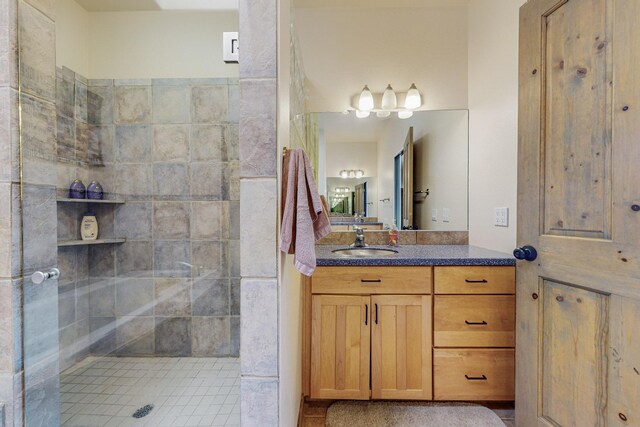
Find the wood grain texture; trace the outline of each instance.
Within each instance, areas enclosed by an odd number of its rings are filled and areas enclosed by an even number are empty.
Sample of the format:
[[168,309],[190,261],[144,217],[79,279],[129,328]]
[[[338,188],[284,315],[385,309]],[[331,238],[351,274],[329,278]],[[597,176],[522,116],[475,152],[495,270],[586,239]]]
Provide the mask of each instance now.
[[370,343],[370,314],[367,309],[370,302],[370,297],[352,296],[316,295],[312,297],[311,356],[310,396],[314,398],[333,399],[369,399]]
[[[506,401],[514,399],[514,372],[515,358],[513,349],[434,349],[434,400],[471,400]],[[482,378],[483,376],[487,379],[477,380],[472,378]]]
[[312,294],[359,294],[363,295],[376,294],[431,294],[432,271],[431,267],[418,266],[414,267],[397,267],[393,266],[379,267],[356,267],[349,266],[345,267],[318,267],[314,273],[312,283]]
[[[424,295],[381,295],[371,297],[373,318],[372,331],[372,380],[372,399],[404,399],[427,400],[432,398],[431,351],[431,297]],[[378,317],[374,314],[378,305]]]
[[302,394],[306,397],[310,396],[311,355],[311,341],[312,319],[312,305],[311,282],[311,277],[305,276],[303,274],[303,308],[302,306],[303,313],[302,317],[303,321],[302,330]]
[[[515,296],[484,296],[480,295],[466,296],[449,296],[437,295],[434,299],[434,347],[513,347],[515,343]],[[487,324],[477,324],[483,322]]]
[[439,294],[515,294],[515,276],[516,272],[515,267],[505,266],[436,266],[434,269],[434,293]]

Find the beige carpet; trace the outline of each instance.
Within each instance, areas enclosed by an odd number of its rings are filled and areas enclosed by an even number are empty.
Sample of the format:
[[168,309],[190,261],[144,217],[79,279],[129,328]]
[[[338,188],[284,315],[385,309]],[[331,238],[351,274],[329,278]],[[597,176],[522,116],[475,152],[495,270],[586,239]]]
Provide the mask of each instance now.
[[489,409],[482,406],[466,403],[444,402],[354,402],[342,401],[331,404],[326,415],[326,427],[504,427],[505,425],[497,415]]

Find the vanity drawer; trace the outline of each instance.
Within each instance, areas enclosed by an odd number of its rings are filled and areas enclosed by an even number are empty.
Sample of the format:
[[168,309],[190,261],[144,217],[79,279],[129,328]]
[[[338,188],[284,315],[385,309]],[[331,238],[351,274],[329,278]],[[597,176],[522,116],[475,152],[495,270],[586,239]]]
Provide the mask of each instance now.
[[515,267],[509,266],[500,267],[490,266],[443,266],[434,268],[434,290],[436,294],[515,294],[515,276],[516,272]]
[[312,284],[311,289],[313,294],[431,294],[432,268],[428,266],[416,266],[398,267],[384,266],[380,267],[372,266],[356,267],[318,267],[312,277]]
[[434,399],[439,400],[506,401],[515,400],[515,349],[434,349]]
[[449,296],[437,295],[434,300],[434,346],[439,347],[513,347],[515,343],[515,296],[486,296],[482,295],[466,296]]

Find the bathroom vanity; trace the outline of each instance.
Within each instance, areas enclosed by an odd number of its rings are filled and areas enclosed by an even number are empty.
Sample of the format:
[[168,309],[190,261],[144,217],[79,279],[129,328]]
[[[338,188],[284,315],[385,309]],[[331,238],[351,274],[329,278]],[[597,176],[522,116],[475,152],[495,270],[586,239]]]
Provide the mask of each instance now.
[[514,259],[508,255],[471,246],[453,245],[412,245],[397,247],[398,253],[391,256],[358,258],[341,256],[333,252],[343,246],[317,246],[318,267],[313,276],[305,280],[304,294],[303,367],[303,394],[313,399],[387,399],[428,400],[514,401],[515,291],[515,274]]

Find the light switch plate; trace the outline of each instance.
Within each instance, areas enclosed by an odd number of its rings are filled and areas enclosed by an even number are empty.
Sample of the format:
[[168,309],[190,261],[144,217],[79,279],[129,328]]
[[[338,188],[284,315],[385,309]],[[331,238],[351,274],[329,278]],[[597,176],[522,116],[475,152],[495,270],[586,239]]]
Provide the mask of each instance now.
[[438,210],[436,209],[432,209],[432,221],[437,221],[438,214]]
[[500,208],[495,208],[495,218],[494,225],[497,227],[508,227],[509,225],[509,209],[506,207],[498,207]]
[[450,222],[450,209],[448,208],[443,208],[442,211],[442,221],[445,222]]
[[238,32],[223,32],[223,59],[225,63],[239,63],[239,43]]

